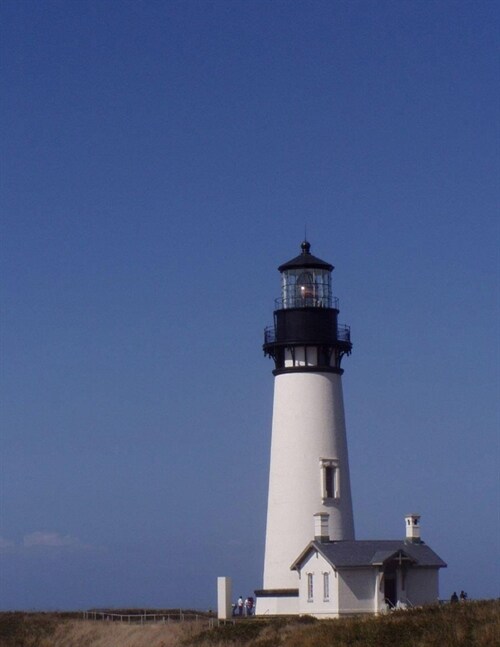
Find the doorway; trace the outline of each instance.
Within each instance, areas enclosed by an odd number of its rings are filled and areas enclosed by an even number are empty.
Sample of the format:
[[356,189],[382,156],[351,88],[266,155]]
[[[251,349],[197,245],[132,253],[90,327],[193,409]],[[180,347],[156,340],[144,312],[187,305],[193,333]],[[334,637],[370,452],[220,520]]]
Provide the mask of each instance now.
[[389,603],[391,607],[395,607],[397,602],[397,587],[396,572],[386,572],[384,576],[384,595],[385,601]]

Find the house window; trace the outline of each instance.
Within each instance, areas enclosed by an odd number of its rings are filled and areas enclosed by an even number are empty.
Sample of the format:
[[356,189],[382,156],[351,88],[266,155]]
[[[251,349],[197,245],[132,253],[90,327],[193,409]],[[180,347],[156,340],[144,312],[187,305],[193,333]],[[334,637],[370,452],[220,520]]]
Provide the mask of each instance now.
[[329,574],[330,573],[327,572],[323,573],[323,600],[325,601],[329,601],[330,594],[329,587]]
[[313,586],[313,574],[308,572],[307,577],[307,596],[308,602],[312,602],[313,600],[314,591]]
[[340,498],[340,482],[338,461],[334,459],[322,459],[320,462],[321,466],[322,498],[327,499],[332,498],[336,499]]

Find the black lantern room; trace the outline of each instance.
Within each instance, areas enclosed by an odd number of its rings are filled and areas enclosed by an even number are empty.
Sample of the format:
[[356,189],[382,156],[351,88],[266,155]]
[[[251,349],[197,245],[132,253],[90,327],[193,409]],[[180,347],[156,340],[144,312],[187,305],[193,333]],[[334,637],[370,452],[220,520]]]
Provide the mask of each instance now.
[[274,325],[265,329],[264,353],[274,359],[275,366],[274,375],[289,372],[327,372],[342,373],[340,366],[342,357],[351,353],[350,327],[337,323],[337,318],[339,311],[337,298],[332,296],[332,265],[312,255],[309,242],[305,241],[301,244],[301,254],[278,267],[282,277],[281,297],[276,300],[276,308],[274,312]]

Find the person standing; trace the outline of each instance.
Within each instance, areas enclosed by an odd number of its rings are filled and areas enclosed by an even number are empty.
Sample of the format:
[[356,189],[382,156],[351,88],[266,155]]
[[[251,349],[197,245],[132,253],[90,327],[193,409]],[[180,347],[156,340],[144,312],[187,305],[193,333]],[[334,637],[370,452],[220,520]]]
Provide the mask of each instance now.
[[237,602],[238,611],[238,615],[241,616],[243,615],[244,603],[244,601],[241,595],[240,595]]
[[253,614],[253,602],[254,602],[252,597],[247,597],[245,600],[245,613],[247,617],[251,617]]

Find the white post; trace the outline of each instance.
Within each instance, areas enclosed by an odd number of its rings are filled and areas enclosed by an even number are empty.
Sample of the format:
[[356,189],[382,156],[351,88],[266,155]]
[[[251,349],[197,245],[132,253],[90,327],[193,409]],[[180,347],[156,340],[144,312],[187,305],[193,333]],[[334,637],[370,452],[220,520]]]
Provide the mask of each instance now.
[[231,611],[232,583],[231,578],[227,577],[217,577],[218,603],[218,619],[227,619],[231,617]]
[[382,573],[378,572],[375,575],[375,580],[374,603],[374,612],[376,616],[379,613],[380,609],[380,605],[379,601],[380,595],[379,593],[380,589]]

